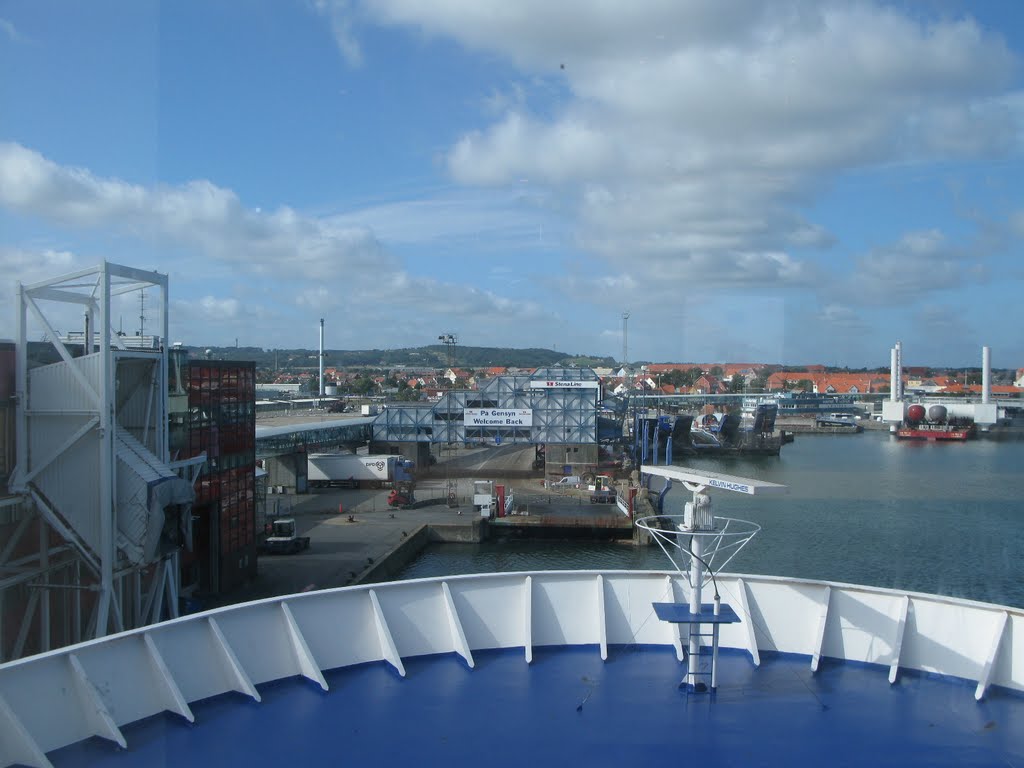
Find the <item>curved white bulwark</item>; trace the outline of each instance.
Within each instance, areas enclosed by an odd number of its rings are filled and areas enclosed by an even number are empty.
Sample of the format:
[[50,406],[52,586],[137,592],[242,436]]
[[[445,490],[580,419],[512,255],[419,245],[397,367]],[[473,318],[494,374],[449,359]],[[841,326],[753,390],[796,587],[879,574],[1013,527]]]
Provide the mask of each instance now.
[[[0,764],[49,765],[44,753],[96,735],[126,744],[119,727],[166,710],[193,721],[189,703],[234,690],[259,700],[259,684],[299,675],[326,689],[324,670],[382,660],[404,676],[403,658],[449,652],[459,654],[471,668],[475,650],[522,648],[527,663],[538,646],[594,645],[605,659],[610,645],[672,645],[682,659],[678,628],[654,618],[652,603],[687,599],[689,586],[679,575],[657,572],[548,572],[450,577],[312,592],[217,609],[0,665]],[[880,665],[879,686],[894,682],[900,669],[921,670],[976,681],[975,697],[980,699],[990,684],[1024,691],[1024,611],[952,598],[841,584],[760,576],[718,575],[719,592],[741,617],[741,624],[722,626],[721,646],[746,650],[756,665],[763,650],[806,655],[813,670],[822,656]]]

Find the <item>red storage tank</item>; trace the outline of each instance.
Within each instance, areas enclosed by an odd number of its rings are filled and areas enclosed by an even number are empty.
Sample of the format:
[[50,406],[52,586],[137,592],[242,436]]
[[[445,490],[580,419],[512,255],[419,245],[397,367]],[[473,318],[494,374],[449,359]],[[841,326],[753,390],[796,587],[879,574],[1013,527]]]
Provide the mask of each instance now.
[[922,420],[925,416],[925,409],[923,405],[918,404],[914,404],[907,409],[906,416],[907,420],[911,422],[917,422]]

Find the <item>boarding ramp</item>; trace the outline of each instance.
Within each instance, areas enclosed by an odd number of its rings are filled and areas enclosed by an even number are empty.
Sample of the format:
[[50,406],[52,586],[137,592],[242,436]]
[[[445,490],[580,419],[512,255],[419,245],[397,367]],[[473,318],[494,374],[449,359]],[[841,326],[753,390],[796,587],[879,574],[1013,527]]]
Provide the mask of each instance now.
[[321,452],[329,448],[344,445],[366,444],[372,436],[372,425],[377,417],[362,417],[343,419],[326,419],[322,421],[308,423],[277,426],[256,426],[256,458],[267,458],[302,452]]

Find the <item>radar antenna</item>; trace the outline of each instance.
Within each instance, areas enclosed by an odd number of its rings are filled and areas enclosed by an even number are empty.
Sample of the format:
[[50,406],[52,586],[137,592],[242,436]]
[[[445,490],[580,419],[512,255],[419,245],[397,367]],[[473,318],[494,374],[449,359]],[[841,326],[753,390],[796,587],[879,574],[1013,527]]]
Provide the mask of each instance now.
[[[740,618],[730,606],[722,604],[715,580],[714,562],[721,557],[720,570],[760,531],[760,525],[747,521],[714,516],[711,498],[705,491],[715,488],[751,495],[773,495],[787,493],[785,485],[686,468],[645,465],[641,467],[641,475],[664,477],[666,482],[664,492],[670,489],[673,481],[678,481],[693,494],[693,500],[685,504],[683,515],[657,515],[637,520],[634,525],[652,535],[680,575],[686,579],[690,589],[688,605],[673,603],[655,603],[654,608],[660,620],[687,626],[687,674],[683,682],[689,692],[705,692],[709,687],[701,678],[710,676],[710,690],[717,689],[717,656],[720,624],[740,622]],[[711,627],[711,671],[701,670],[702,639],[710,636],[701,630],[706,624]],[[702,603],[702,589],[710,580],[714,585],[713,603]]]

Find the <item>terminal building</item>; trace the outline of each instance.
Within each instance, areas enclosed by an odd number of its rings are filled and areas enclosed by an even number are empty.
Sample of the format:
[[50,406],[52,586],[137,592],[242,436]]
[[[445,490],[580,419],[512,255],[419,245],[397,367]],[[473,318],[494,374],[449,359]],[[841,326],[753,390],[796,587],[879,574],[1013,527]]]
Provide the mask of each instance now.
[[601,399],[601,382],[593,370],[573,368],[542,368],[529,375],[507,375],[489,379],[479,390],[445,392],[439,401],[427,407],[389,406],[373,423],[373,445],[385,452],[398,451],[409,457],[421,457],[431,444],[441,446],[455,444],[489,445],[528,444],[537,446],[538,462],[543,461],[549,471],[560,474],[582,474],[597,469],[599,458],[599,406]]
[[601,416],[601,382],[591,369],[545,368],[528,375],[506,375],[490,379],[478,390],[448,390],[433,404],[389,404],[376,416],[363,418],[329,419],[320,422],[294,426],[256,426],[257,459],[265,463],[269,485],[302,493],[307,491],[306,461],[308,453],[355,449],[366,445],[372,454],[398,454],[414,462],[417,467],[429,467],[431,456],[451,446],[474,446],[533,445],[535,450],[534,468],[558,475],[583,475],[599,467],[599,443],[604,439],[622,435],[622,419]]

